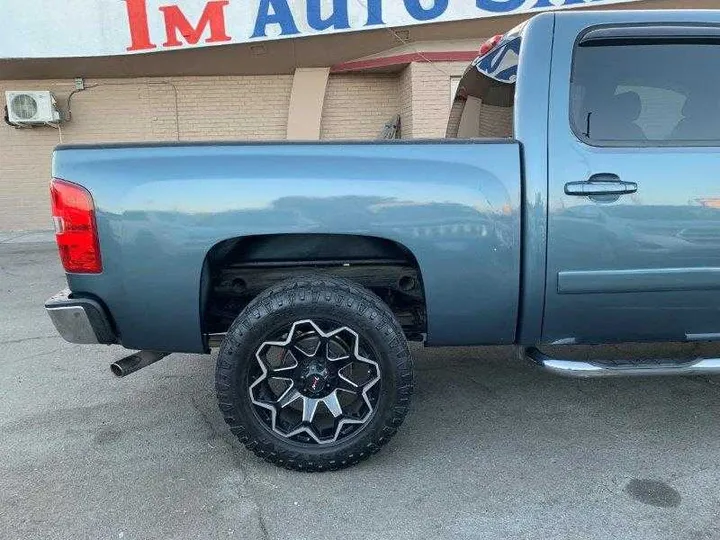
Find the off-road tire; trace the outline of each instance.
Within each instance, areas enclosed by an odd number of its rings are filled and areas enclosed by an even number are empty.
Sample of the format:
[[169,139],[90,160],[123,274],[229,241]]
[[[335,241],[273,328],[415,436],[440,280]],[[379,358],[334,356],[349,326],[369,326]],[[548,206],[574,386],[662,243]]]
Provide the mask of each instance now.
[[[220,348],[216,371],[216,390],[220,409],[233,434],[249,449],[267,461],[289,469],[315,472],[340,469],[354,465],[378,451],[396,432],[407,414],[413,387],[411,355],[402,328],[387,305],[371,291],[349,280],[322,276],[305,276],[284,281],[268,289],[252,301],[233,322]],[[373,415],[359,431],[336,443],[312,445],[297,443],[272,431],[254,412],[248,389],[248,371],[258,348],[271,333],[298,320],[314,318],[331,319],[354,330],[376,353],[381,372],[379,397]]]

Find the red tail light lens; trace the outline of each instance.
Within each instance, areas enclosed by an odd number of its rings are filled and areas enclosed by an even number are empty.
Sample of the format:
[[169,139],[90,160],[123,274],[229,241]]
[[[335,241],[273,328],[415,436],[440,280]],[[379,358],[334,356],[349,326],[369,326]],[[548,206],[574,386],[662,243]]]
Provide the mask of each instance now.
[[502,39],[504,35],[500,34],[494,36],[486,41],[486,42],[482,44],[479,50],[479,56],[483,56],[491,51],[499,44]]
[[50,186],[53,219],[61,261],[66,272],[73,273],[102,273],[102,267],[95,216],[94,205],[91,195],[87,190],[80,186],[63,180],[53,179]]

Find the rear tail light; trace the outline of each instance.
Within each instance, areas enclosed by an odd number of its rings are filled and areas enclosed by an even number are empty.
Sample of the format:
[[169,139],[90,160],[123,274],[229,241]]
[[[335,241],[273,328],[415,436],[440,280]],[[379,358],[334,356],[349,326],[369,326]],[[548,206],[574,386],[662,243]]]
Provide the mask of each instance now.
[[52,214],[61,261],[66,272],[73,273],[102,273],[102,264],[98,239],[93,200],[89,192],[81,186],[60,179],[53,179],[50,186]]

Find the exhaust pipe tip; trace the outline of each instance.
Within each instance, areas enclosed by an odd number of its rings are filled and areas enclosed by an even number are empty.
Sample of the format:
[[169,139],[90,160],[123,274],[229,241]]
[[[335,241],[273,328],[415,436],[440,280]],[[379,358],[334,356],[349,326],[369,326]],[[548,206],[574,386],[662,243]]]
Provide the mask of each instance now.
[[118,377],[123,377],[125,374],[122,367],[119,363],[116,362],[111,364],[110,368],[113,374]]
[[140,351],[131,355],[121,359],[111,364],[110,369],[114,375],[121,378],[131,374],[160,360],[171,353],[166,352],[146,351]]

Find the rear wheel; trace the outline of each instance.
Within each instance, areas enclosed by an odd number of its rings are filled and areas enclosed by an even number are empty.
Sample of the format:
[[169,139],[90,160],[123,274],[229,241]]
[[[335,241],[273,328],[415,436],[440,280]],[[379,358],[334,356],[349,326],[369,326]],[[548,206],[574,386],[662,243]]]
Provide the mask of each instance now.
[[251,302],[231,326],[219,352],[216,376],[216,387],[221,411],[232,431],[249,449],[270,462],[292,469],[314,471],[337,469],[355,464],[378,450],[396,432],[407,412],[412,386],[412,361],[402,329],[387,306],[373,293],[347,280],[321,277],[288,280],[271,288]]

